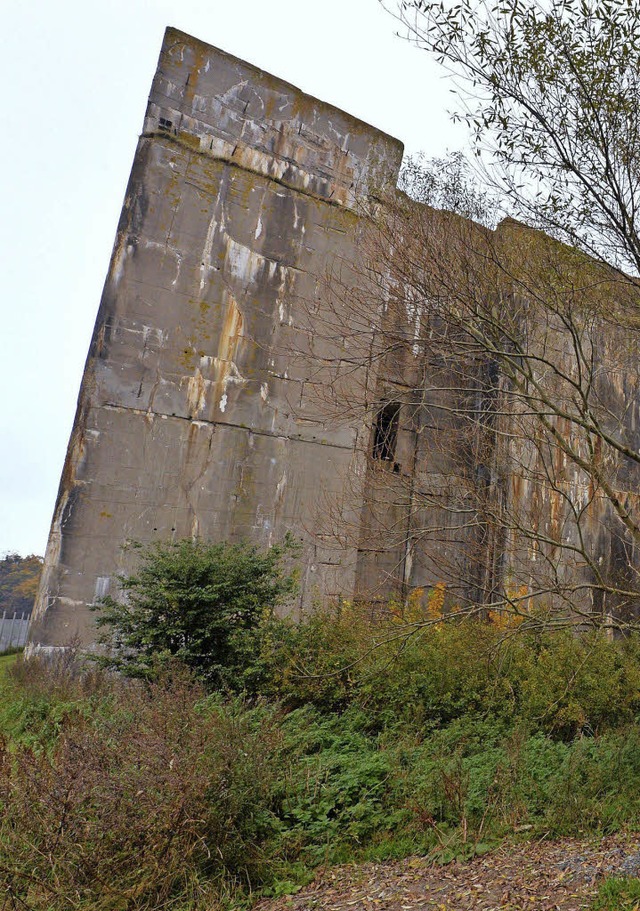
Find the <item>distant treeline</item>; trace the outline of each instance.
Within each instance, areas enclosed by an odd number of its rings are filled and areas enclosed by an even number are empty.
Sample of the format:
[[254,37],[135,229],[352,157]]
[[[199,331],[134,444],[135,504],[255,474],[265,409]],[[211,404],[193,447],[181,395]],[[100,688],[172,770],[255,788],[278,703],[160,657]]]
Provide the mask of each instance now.
[[31,612],[37,591],[39,579],[43,561],[41,557],[34,555],[23,557],[16,553],[9,553],[0,559],[0,618],[5,610],[7,614]]

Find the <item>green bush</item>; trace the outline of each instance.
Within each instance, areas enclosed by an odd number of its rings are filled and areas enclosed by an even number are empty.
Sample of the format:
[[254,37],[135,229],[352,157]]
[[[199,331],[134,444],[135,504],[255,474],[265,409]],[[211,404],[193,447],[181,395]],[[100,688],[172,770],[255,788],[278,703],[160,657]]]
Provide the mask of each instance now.
[[0,732],[11,744],[30,747],[36,750],[49,749],[69,720],[78,717],[94,720],[110,710],[116,680],[94,666],[80,665],[72,649],[49,659],[33,658],[26,662],[21,656],[4,660],[4,672],[0,677]]
[[598,738],[581,738],[575,741],[567,752],[564,761],[554,776],[552,789],[548,796],[546,812],[549,827],[558,834],[571,834],[581,831],[615,831],[626,825],[636,826],[640,820],[640,729],[634,725]]
[[79,674],[72,660],[52,665],[14,660],[0,683],[0,726],[9,741],[0,756],[0,846],[12,864],[3,885],[11,898],[36,910],[74,905],[80,909],[153,909],[177,900],[181,909],[212,905],[225,890],[248,889],[280,894],[306,879],[313,865],[429,851],[443,861],[484,851],[507,834],[610,832],[640,823],[640,726],[638,722],[638,638],[612,642],[600,636],[505,635],[491,624],[455,620],[430,625],[407,637],[407,629],[391,616],[375,618],[346,605],[294,622],[268,617],[247,630],[233,631],[230,669],[234,688],[245,691],[241,697],[211,692],[175,662],[144,665],[151,683],[99,672]]
[[638,637],[634,635],[620,642],[611,642],[601,632],[577,636],[566,631],[551,635],[526,637],[514,642],[512,648],[515,658],[512,674],[519,691],[519,713],[531,723],[555,735],[568,739],[580,733],[592,734],[632,722],[640,711],[640,664],[638,652]]
[[287,621],[272,625],[263,631],[261,653],[264,664],[266,694],[284,702],[289,709],[310,705],[325,713],[341,712],[358,701],[363,678],[368,672],[367,656],[377,643],[377,630],[360,613],[338,607],[324,611],[317,611],[295,623]]
[[612,642],[600,633],[581,637],[567,633],[530,634],[524,632],[505,638],[503,631],[486,621],[463,619],[418,627],[400,624],[388,614],[373,619],[364,611],[344,608],[320,611],[296,624],[282,623],[270,631],[266,646],[260,650],[261,691],[270,697],[276,697],[292,708],[310,703],[323,712],[340,712],[353,705],[366,710],[368,728],[378,730],[401,726],[424,734],[467,715],[500,718],[568,742],[580,734],[592,735],[632,723],[640,714],[640,636]]
[[296,587],[295,575],[284,568],[285,558],[298,550],[294,537],[287,535],[281,544],[272,545],[265,553],[247,542],[213,544],[190,540],[154,544],[141,551],[140,565],[136,574],[119,579],[124,599],[105,597],[98,606],[98,624],[104,631],[100,641],[108,652],[95,660],[132,677],[148,677],[158,665],[158,659],[167,656],[180,660],[212,689],[235,687],[244,672],[255,658],[250,635],[290,598]]
[[400,722],[421,731],[444,723],[467,712],[485,712],[493,706],[503,712],[510,699],[508,682],[497,672],[494,651],[499,641],[499,633],[487,623],[450,623],[418,630],[406,628],[383,615],[373,619],[366,611],[345,606],[317,612],[295,624],[282,624],[261,656],[268,670],[269,695],[277,696],[291,708],[311,704],[323,712],[343,711],[352,704],[366,710],[370,726],[380,730]]
[[390,779],[393,774],[391,758],[385,751],[379,749],[376,740],[366,735],[366,720],[358,710],[351,710],[344,715],[324,717],[311,707],[293,711],[284,720],[282,727],[284,747],[291,763],[290,771],[283,785],[282,812],[286,850],[302,851],[305,857],[315,862],[335,858],[337,849],[342,844],[361,845],[375,832],[390,826],[389,809]]
[[471,621],[467,623],[455,622],[424,628],[405,638],[395,624],[388,630],[386,644],[369,652],[362,668],[359,699],[384,727],[400,721],[412,729],[425,730],[443,725],[466,714],[502,713],[510,708],[510,696],[506,680],[499,675],[495,661],[497,633],[489,624]]

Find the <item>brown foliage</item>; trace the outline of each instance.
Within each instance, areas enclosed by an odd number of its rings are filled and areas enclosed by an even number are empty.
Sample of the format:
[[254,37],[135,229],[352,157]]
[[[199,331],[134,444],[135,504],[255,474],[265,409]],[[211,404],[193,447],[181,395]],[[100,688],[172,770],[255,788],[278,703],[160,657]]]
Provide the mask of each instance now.
[[259,849],[254,847],[260,823],[252,817],[252,809],[271,782],[266,757],[274,733],[259,722],[253,731],[246,720],[202,702],[202,691],[185,672],[179,671],[152,685],[114,685],[105,710],[89,722],[78,714],[69,716],[51,751],[20,748],[12,753],[4,741],[0,748],[0,843],[2,847],[0,887],[5,907],[47,911],[84,907],[95,909],[152,909],[169,907],[177,894],[185,907],[185,895],[198,909],[222,873],[240,876],[262,864]]

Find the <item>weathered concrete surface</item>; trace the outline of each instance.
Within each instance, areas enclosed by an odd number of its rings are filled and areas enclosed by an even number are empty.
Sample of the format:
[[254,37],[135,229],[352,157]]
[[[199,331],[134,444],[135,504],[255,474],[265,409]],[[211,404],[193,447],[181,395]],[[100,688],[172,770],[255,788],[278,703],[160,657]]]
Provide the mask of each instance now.
[[394,462],[372,460],[366,481],[356,588],[377,585],[379,598],[440,587],[450,607],[510,604],[522,613],[553,611],[553,622],[629,621],[640,616],[640,341],[638,330],[639,284],[529,228],[507,219],[493,232],[445,212],[390,202],[389,226],[384,227],[385,263],[393,305],[371,357],[383,363],[369,400],[400,403],[400,415]]
[[[166,34],[129,183],[78,402],[30,635],[32,649],[93,643],[96,628],[89,605],[114,588],[114,576],[134,568],[124,544],[190,536],[218,540],[248,538],[265,547],[291,530],[303,540],[300,607],[337,595],[378,600],[436,586],[450,606],[514,601],[526,611],[533,603],[604,615],[611,611],[638,612],[640,563],[640,356],[637,287],[629,283],[630,301],[625,313],[620,282],[581,263],[574,281],[571,251],[511,222],[493,232],[453,215],[406,202],[401,194],[383,192],[394,187],[403,149],[397,141],[279,80],[171,28]],[[550,421],[544,404],[515,389],[518,363],[499,351],[506,331],[523,341],[541,390],[554,402]],[[375,429],[386,404],[398,409],[393,444],[382,456]],[[496,335],[476,344],[467,326],[501,306]],[[370,197],[382,218],[367,219],[362,214]],[[398,230],[386,218],[399,211]],[[593,415],[605,436],[593,434]],[[608,434],[615,444],[598,448]]]
[[94,618],[87,606],[112,589],[115,574],[131,568],[125,542],[198,536],[219,540],[246,537],[266,546],[291,529],[305,541],[301,603],[310,604],[315,597],[353,590],[357,543],[336,552],[324,536],[326,500],[338,494],[362,454],[357,425],[327,425],[318,393],[331,366],[319,367],[313,376],[297,363],[294,352],[312,352],[326,366],[341,355],[316,343],[306,315],[322,308],[321,277],[333,267],[348,275],[355,252],[358,198],[396,179],[403,149],[397,141],[261,71],[174,29],[167,30],[127,191],[78,402],[78,408],[58,496],[30,638],[33,649],[94,641]]

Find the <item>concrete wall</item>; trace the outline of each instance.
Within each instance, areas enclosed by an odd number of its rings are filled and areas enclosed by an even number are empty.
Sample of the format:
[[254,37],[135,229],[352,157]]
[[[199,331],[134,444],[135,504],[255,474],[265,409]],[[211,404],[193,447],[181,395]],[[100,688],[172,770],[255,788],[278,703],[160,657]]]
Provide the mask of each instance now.
[[[32,647],[61,647],[75,639],[88,644],[94,639],[94,618],[87,605],[114,589],[114,575],[132,568],[125,542],[197,536],[219,540],[246,537],[266,546],[291,529],[305,542],[301,603],[312,603],[315,597],[353,590],[357,543],[336,548],[326,529],[326,502],[338,495],[363,456],[358,423],[337,425],[326,422],[319,393],[341,355],[315,338],[308,314],[322,312],[322,276],[336,267],[347,282],[354,258],[359,199],[389,183],[394,185],[403,150],[399,142],[257,69],[174,29],[167,29],[127,190],[78,403],[78,408],[59,491],[30,637]],[[297,354],[312,354],[319,365],[313,376]],[[359,510],[358,493],[349,483],[354,512]]]
[[640,615],[640,337],[637,332],[638,284],[538,232],[507,219],[494,232],[429,207],[391,203],[386,233],[388,286],[394,289],[395,305],[375,355],[385,363],[370,401],[401,403],[394,461],[370,461],[362,514],[357,589],[379,599],[441,585],[449,606],[499,604],[513,598],[522,610],[553,610],[556,621],[569,614],[573,623],[611,616],[630,620]]
[[[117,588],[115,577],[136,565],[126,542],[200,537],[217,541],[248,538],[265,547],[292,530],[303,542],[301,592],[294,610],[328,596],[347,595],[376,600],[445,585],[449,604],[488,602],[508,589],[538,593],[538,602],[570,603],[569,592],[588,611],[637,610],[637,576],[640,571],[640,470],[635,461],[612,453],[602,456],[615,498],[593,489],[588,472],[562,454],[562,435],[579,434],[579,424],[542,428],[524,414],[487,359],[451,338],[451,301],[505,306],[503,324],[528,337],[532,355],[552,351],[558,374],[577,375],[572,338],[553,306],[549,276],[561,277],[561,298],[573,284],[557,244],[509,222],[495,232],[415,203],[407,217],[402,195],[387,196],[387,214],[399,203],[399,230],[363,216],[367,199],[395,186],[403,149],[397,141],[251,66],[171,28],[167,30],[130,178],[86,368],[56,506],[30,636],[30,647],[48,649],[96,639],[92,602]],[[640,452],[640,374],[634,298],[629,333],[623,320],[610,319],[621,284],[600,274],[586,297],[579,287],[589,269],[577,281],[572,305],[586,320],[581,337],[593,357],[590,392],[607,433]],[[393,401],[400,407],[393,459],[374,458],[376,408]],[[575,444],[591,459],[589,433]],[[625,525],[615,495],[635,520]]]

